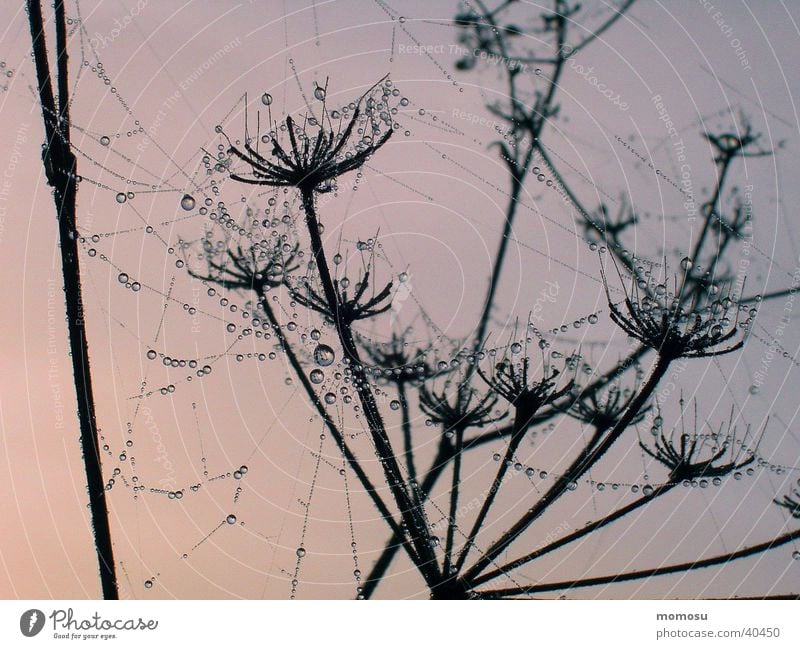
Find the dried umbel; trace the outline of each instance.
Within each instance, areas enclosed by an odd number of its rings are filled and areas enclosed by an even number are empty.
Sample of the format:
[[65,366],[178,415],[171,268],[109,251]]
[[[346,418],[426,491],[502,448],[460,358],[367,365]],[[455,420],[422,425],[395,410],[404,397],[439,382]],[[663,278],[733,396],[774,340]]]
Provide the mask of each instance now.
[[[726,432],[723,424],[718,431],[712,431],[711,435],[703,437],[697,432],[687,433],[684,425],[679,436],[674,429],[668,439],[662,431],[655,436],[653,448],[644,442],[640,442],[641,449],[669,470],[670,479],[675,482],[700,478],[717,478],[726,476],[754,462],[755,456],[753,450],[745,451],[737,435],[736,429],[729,421]],[[749,426],[744,438],[749,437]]]
[[473,389],[465,389],[461,385],[452,396],[452,401],[448,394],[451,383],[448,381],[439,393],[423,384],[420,388],[419,397],[421,410],[429,417],[431,421],[441,426],[447,436],[455,430],[465,430],[472,427],[482,427],[504,418],[505,413],[493,414],[493,410],[499,399],[491,393],[479,398]]
[[[611,297],[605,270],[600,268],[607,296],[611,319],[628,335],[654,350],[662,357],[667,359],[712,357],[732,352],[743,347],[743,339],[724,347],[736,337],[738,328],[738,306],[729,295],[715,300],[707,306],[700,307],[696,298],[687,309],[682,282],[679,288],[677,277],[671,292],[666,283],[654,284],[641,277],[633,277],[630,289],[625,291],[624,308],[614,302]],[[732,321],[731,312],[736,314]]]
[[431,345],[423,347],[412,345],[408,341],[411,336],[410,328],[400,333],[393,331],[389,340],[383,343],[359,336],[361,347],[372,366],[372,374],[388,383],[393,383],[397,384],[422,381],[444,373],[433,368],[426,359],[434,351]]
[[[603,390],[590,390],[582,393],[572,402],[566,406],[565,411],[574,418],[599,430],[608,430],[613,427],[635,398],[639,387],[638,382],[633,389],[623,389],[617,384],[612,384]],[[650,406],[645,406],[638,411],[630,425],[634,425],[642,421],[649,410]]]
[[487,384],[493,392],[501,396],[515,408],[518,414],[530,419],[542,407],[559,399],[572,391],[574,382],[570,381],[561,389],[556,388],[560,371],[550,367],[548,362],[543,363],[542,378],[534,381],[531,376],[530,365],[530,358],[526,356],[519,361],[513,361],[506,359],[496,365],[493,373],[488,376],[483,369],[478,368],[478,374]]
[[368,268],[355,286],[351,296],[348,292],[349,283],[338,279],[332,279],[336,295],[336,300],[332,308],[326,296],[316,291],[308,279],[303,280],[298,287],[291,288],[291,295],[300,304],[306,308],[319,313],[327,320],[332,322],[337,318],[347,326],[355,321],[371,318],[387,311],[391,308],[392,301],[391,290],[394,283],[390,282],[378,292],[367,296],[367,291],[370,285],[370,272]]
[[782,500],[775,500],[774,502],[780,506],[788,510],[792,517],[800,519],[800,489],[794,489],[792,495],[785,495]]
[[[240,182],[257,185],[295,187],[321,193],[331,191],[339,177],[362,166],[371,155],[386,143],[393,133],[393,124],[389,105],[392,82],[385,76],[353,103],[339,111],[328,111],[326,104],[327,88],[318,88],[322,103],[321,116],[305,115],[300,123],[288,115],[280,126],[273,124],[270,133],[251,138],[246,130],[242,149],[231,143],[228,152],[246,164],[248,172],[231,171],[231,178]],[[271,158],[261,154],[259,142],[271,145]]]
[[737,133],[722,133],[718,135],[706,132],[702,135],[708,140],[715,150],[714,162],[719,163],[725,162],[737,157],[762,157],[772,155],[771,151],[754,147],[760,139],[762,135],[753,131],[752,124],[743,114],[740,118],[741,126],[737,129]]
[[286,250],[280,241],[271,246],[254,245],[245,250],[240,244],[234,247],[229,245],[219,250],[213,248],[204,253],[208,269],[206,274],[190,269],[188,274],[197,279],[213,283],[230,290],[254,290],[259,293],[278,287],[285,283],[288,275],[299,268],[296,259],[298,255],[298,243]]

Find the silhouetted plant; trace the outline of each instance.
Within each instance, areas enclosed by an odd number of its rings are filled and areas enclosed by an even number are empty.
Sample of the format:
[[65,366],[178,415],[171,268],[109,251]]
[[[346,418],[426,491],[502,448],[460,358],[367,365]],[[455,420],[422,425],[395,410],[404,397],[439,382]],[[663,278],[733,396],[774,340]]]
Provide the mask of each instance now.
[[[719,479],[742,469],[755,461],[755,449],[744,449],[743,440],[737,440],[735,425],[729,420],[726,434],[723,434],[723,427],[707,436],[697,433],[697,417],[695,411],[695,429],[687,433],[684,425],[676,441],[676,431],[674,427],[669,438],[656,426],[653,431],[654,439],[652,447],[640,440],[640,446],[644,452],[668,469],[670,480],[676,482],[706,478]],[[707,445],[710,438],[711,446]]]
[[[70,112],[71,101],[68,74],[67,19],[63,0],[56,0],[53,6],[56,37],[56,75],[51,74],[41,4],[38,0],[27,0],[26,5],[30,28],[36,72],[38,96],[44,124],[45,140],[42,149],[42,159],[48,184],[52,187],[57,214],[69,342],[76,397],[82,456],[86,477],[95,548],[98,561],[103,599],[119,599],[106,495],[107,484],[103,476],[86,330],[83,314],[83,301],[78,246],[77,197],[77,161],[72,150]],[[57,84],[57,95],[53,90],[53,78]]]
[[[375,318],[391,307],[393,282],[374,288],[375,258],[370,256],[354,286],[331,272],[316,198],[337,188],[340,177],[361,167],[389,141],[394,127],[387,109],[390,96],[385,78],[353,102],[353,114],[335,126],[326,106],[327,85],[321,89],[321,116],[285,117],[280,128],[270,117],[269,134],[251,136],[246,125],[243,148],[231,144],[230,178],[248,184],[295,188],[299,195],[312,259],[299,277],[285,280],[294,302],[319,315],[335,329],[348,376],[355,390],[392,499],[393,536],[366,581],[363,595],[371,596],[398,548],[403,547],[435,598],[499,597],[525,595],[655,576],[721,564],[785,544],[800,535],[797,531],[729,554],[689,563],[589,580],[494,589],[485,585],[664,496],[681,481],[721,479],[753,463],[754,454],[729,430],[725,441],[708,447],[696,431],[667,439],[658,425],[653,443],[640,442],[641,450],[667,469],[670,482],[642,489],[642,496],[562,538],[511,560],[500,560],[533,524],[580,481],[636,425],[644,421],[658,385],[676,360],[715,357],[741,350],[754,315],[746,305],[753,300],[719,290],[726,278],[719,260],[748,223],[741,208],[727,219],[718,204],[733,159],[768,154],[754,147],[758,139],[747,125],[740,137],[708,135],[719,171],[717,186],[703,209],[703,235],[693,251],[679,263],[683,272],[667,286],[668,261],[664,259],[662,284],[640,266],[649,262],[628,252],[624,239],[639,221],[635,209],[623,199],[615,220],[603,203],[592,213],[583,206],[555,167],[542,137],[547,125],[560,114],[555,98],[564,63],[609,28],[634,3],[626,1],[588,37],[572,45],[568,41],[569,24],[581,10],[578,4],[555,0],[552,11],[542,13],[538,36],[550,38],[550,55],[525,54],[514,40],[524,31],[514,23],[502,24],[503,14],[518,4],[502,1],[494,10],[475,0],[454,21],[471,52],[457,67],[465,71],[476,68],[475,53],[484,52],[500,58],[508,83],[507,98],[486,107],[509,125],[502,142],[495,143],[507,168],[511,185],[505,223],[474,341],[455,355],[463,366],[438,389],[433,383],[447,367],[434,370],[426,352],[405,350],[407,331],[382,348],[354,331],[355,323]],[[512,226],[528,175],[540,173],[547,169],[576,210],[588,235],[606,248],[621,277],[629,274],[631,285],[621,302],[612,298],[612,288],[601,269],[611,321],[640,345],[616,367],[580,389],[570,380],[558,387],[561,372],[553,368],[547,351],[537,372],[519,342],[510,346],[511,354],[497,364],[487,352],[486,338]],[[516,453],[532,426],[566,414],[594,428],[566,468],[553,478],[553,483],[491,542],[481,536],[510,467],[523,469]],[[459,511],[463,457],[472,449],[502,439],[506,452],[494,454],[500,463],[467,533],[460,530]],[[420,413],[441,431],[438,449],[428,470],[422,473],[414,453],[409,391],[415,392]],[[396,452],[374,394],[377,380],[397,390],[403,419],[403,453]],[[428,497],[440,476],[451,469],[446,541],[439,557],[440,539],[431,532]],[[519,71],[528,63],[549,67],[550,73],[536,72],[546,87],[525,93]],[[651,351],[656,360],[644,380],[638,362]],[[621,391],[621,377],[633,369],[637,374],[633,389]],[[708,253],[706,233],[714,228],[726,235],[715,237],[716,249]],[[513,417],[493,430],[483,430],[508,418],[496,405],[502,397]],[[564,367],[577,371],[580,355],[568,357]],[[251,143],[269,142],[271,154],[261,154]],[[482,378],[483,391],[472,384],[475,376]],[[479,551],[472,564],[468,563],[472,549]],[[791,509],[792,500],[788,495],[782,505]],[[740,324],[739,312],[749,311]]]
[[[515,13],[527,8],[514,0],[499,0],[493,8],[482,0],[464,2],[453,23],[468,54],[456,64],[462,72],[477,70],[483,55],[499,62],[506,93],[485,108],[508,127],[491,147],[498,151],[511,185],[486,294],[472,338],[442,354],[438,344],[410,345],[410,330],[394,331],[388,343],[377,343],[356,329],[390,310],[396,284],[380,281],[375,254],[362,255],[360,272],[355,282],[334,272],[341,253],[323,239],[323,194],[335,201],[341,178],[360,170],[390,142],[394,129],[391,83],[386,76],[352,101],[350,110],[337,115],[327,107],[327,82],[315,92],[316,105],[303,114],[268,120],[266,132],[251,134],[246,105],[244,137],[231,139],[219,128],[228,145],[214,167],[235,182],[297,192],[300,207],[294,216],[287,200],[287,224],[302,220],[305,231],[277,233],[277,221],[239,227],[216,243],[210,233],[200,240],[197,264],[188,265],[189,275],[206,284],[245,296],[264,337],[275,340],[303,391],[392,534],[358,595],[369,598],[385,575],[397,550],[403,549],[433,598],[496,598],[564,591],[689,571],[752,556],[800,538],[800,529],[720,556],[639,571],[549,583],[526,583],[518,569],[615,522],[669,493],[679,483],[733,476],[755,461],[755,451],[738,438],[733,423],[707,435],[694,428],[665,436],[656,391],[673,363],[721,356],[742,349],[756,313],[750,306],[758,298],[738,296],[726,257],[752,223],[740,200],[729,214],[722,200],[734,160],[768,155],[745,117],[737,133],[707,134],[718,178],[709,198],[700,208],[703,227],[692,251],[679,261],[663,258],[661,283],[653,278],[654,263],[630,252],[626,242],[640,222],[636,207],[623,196],[614,217],[605,203],[587,209],[561,173],[547,144],[549,126],[559,118],[558,88],[566,63],[610,28],[634,3],[622,1],[586,36],[571,40],[583,10],[581,3],[556,0],[523,28]],[[505,350],[489,348],[490,326],[515,221],[530,176],[545,180],[573,209],[588,242],[613,262],[623,287],[620,301],[600,265],[610,320],[637,344],[616,366],[581,386],[577,377],[583,362],[579,351],[554,368],[558,355],[532,323],[520,341],[512,340]],[[640,496],[556,540],[522,539],[528,529],[581,482],[612,448],[626,450],[638,446],[631,432],[655,408],[658,414],[647,441],[638,438],[639,449],[667,471],[667,483],[643,486]],[[50,84],[39,3],[28,2],[47,141],[44,164],[64,219],[60,219],[68,313],[81,298],[75,243],[75,160],[70,148],[63,3],[56,2],[60,106],[56,107]],[[491,538],[490,516],[509,474],[533,476],[519,452],[532,427],[568,416],[592,429],[545,489],[524,495],[524,509],[504,513],[514,519]],[[336,356],[378,462],[380,478],[371,477],[331,411],[337,395],[319,393],[312,366],[332,364]],[[113,561],[102,492],[92,494],[93,479],[102,478],[94,427],[90,381],[83,403],[75,364],[84,451],[96,533],[105,513],[105,536],[97,540],[106,596],[112,596]],[[501,445],[474,518],[462,512],[464,461],[468,453],[492,443]],[[321,331],[312,329],[315,350],[308,355],[288,334],[279,308],[283,294],[335,333],[337,350],[320,343]],[[413,411],[437,432],[434,458],[425,467],[415,453]],[[390,408],[401,411],[402,453],[388,432],[379,397],[384,390],[398,393]],[[89,368],[82,329],[70,328],[74,362]],[[447,512],[430,499],[436,483],[450,471]],[[774,502],[800,519],[800,491]],[[448,528],[443,545],[430,520],[435,508]],[[535,363],[527,345],[537,345],[542,363]],[[679,264],[682,271],[668,284],[668,269]],[[499,588],[488,584],[503,577],[514,587]],[[656,357],[648,372],[642,371],[642,358]],[[534,76],[521,74],[529,66],[537,66]]]

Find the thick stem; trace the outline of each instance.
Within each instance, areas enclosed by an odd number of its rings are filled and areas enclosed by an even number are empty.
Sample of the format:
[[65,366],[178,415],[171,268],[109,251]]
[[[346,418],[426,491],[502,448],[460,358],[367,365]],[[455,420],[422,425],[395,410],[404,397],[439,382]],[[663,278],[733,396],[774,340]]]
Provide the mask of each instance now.
[[464,580],[468,582],[480,575],[493,561],[557,500],[585,473],[604,455],[619,438],[643,407],[667,371],[673,359],[671,357],[659,355],[655,365],[647,382],[633,400],[624,414],[601,443],[583,451],[567,470],[560,476],[534,507],[533,507],[497,541],[489,547],[477,562],[464,574]]
[[[364,597],[369,599],[379,584],[392,562],[400,546],[401,538],[396,534],[392,536],[364,582]],[[443,438],[436,456],[422,483],[419,487],[420,499],[424,500],[436,483],[453,457],[453,447]]]
[[76,394],[81,446],[87,481],[90,510],[102,590],[104,599],[115,600],[119,598],[108,511],[96,423],[94,398],[84,320],[76,217],[77,213],[76,160],[70,149],[68,81],[67,76],[66,22],[63,0],[55,2],[59,100],[59,109],[55,104],[49,67],[41,6],[38,1],[28,0],[28,12],[38,84],[38,89],[46,136],[43,160],[48,182],[53,188],[57,213],[69,341]]
[[338,294],[326,259],[315,208],[313,187],[300,186],[300,190],[305,212],[305,219],[311,242],[311,246],[325,297],[334,318],[334,323],[345,358],[349,365],[353,384],[360,401],[378,457],[384,470],[387,483],[394,497],[402,518],[408,529],[419,559],[417,566],[430,587],[439,582],[440,577],[436,557],[431,544],[428,526],[422,511],[413,503],[392,447],[360,357],[350,323],[343,316]]

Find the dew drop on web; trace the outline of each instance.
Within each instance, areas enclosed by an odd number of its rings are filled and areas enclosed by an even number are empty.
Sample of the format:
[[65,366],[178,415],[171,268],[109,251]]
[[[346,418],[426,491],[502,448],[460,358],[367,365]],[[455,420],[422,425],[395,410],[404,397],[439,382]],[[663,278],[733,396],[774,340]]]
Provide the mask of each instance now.
[[317,364],[324,367],[332,364],[335,359],[335,352],[329,345],[321,344],[314,349],[314,359]]
[[181,208],[186,211],[190,211],[194,208],[196,203],[194,198],[190,194],[185,194],[181,200]]

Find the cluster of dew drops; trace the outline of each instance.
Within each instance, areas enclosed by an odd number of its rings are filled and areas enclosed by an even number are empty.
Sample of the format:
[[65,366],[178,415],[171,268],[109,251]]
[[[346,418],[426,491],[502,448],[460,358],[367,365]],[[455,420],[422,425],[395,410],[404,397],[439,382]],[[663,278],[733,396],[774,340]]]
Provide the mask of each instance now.
[[12,78],[14,74],[14,71],[8,67],[6,61],[0,59],[0,80],[2,80],[2,85],[0,85],[0,90],[4,91],[4,92],[8,90],[8,79]]
[[[399,113],[411,103],[394,85],[391,79],[386,78],[364,102],[364,109],[355,130],[360,137],[353,148],[342,153],[347,158],[372,145],[374,140],[388,127],[399,132],[401,126],[396,120]],[[312,384],[321,386],[326,380],[325,369],[334,363],[336,356],[332,347],[319,341],[321,337],[319,330],[313,329],[310,335],[316,343],[313,352],[315,366],[308,375]],[[653,285],[652,279],[644,279],[651,273],[638,266],[637,271],[639,288],[653,289],[656,297],[665,300],[671,296],[664,284]],[[224,145],[220,144],[217,159],[213,163],[207,155],[203,160],[208,174],[227,171],[230,164]],[[351,119],[356,107],[355,101],[329,111],[330,120],[345,123]],[[711,316],[716,316],[728,311],[733,302],[728,297],[713,301],[705,308]],[[738,325],[746,330],[757,313],[755,308],[738,305],[747,315]],[[196,208],[196,199],[187,192],[180,200],[180,208],[190,212]],[[126,273],[119,273],[118,281],[135,292],[141,289],[139,282],[132,281]],[[577,330],[585,323],[592,325],[598,323],[598,315],[593,313],[572,323]],[[197,366],[197,361],[181,361],[164,356],[163,361],[165,365],[181,367],[188,363],[192,368]],[[317,101],[326,102],[326,89],[315,84],[313,95]],[[115,201],[122,204],[134,198],[133,192],[118,192]],[[680,263],[681,269],[687,273],[693,269],[692,261],[686,256]],[[337,399],[335,392],[327,392],[322,396],[326,404],[333,405]],[[261,103],[269,108],[273,102],[272,94],[266,92],[261,95]],[[537,470],[517,463],[516,470],[524,470],[529,477],[537,475]],[[274,129],[259,138],[266,144],[279,135]],[[437,369],[444,370],[458,361],[440,360]],[[552,334],[565,333],[570,327],[565,324],[552,329]],[[13,71],[6,68],[5,62],[0,61],[0,71],[4,71],[7,78],[13,76]],[[515,355],[522,351],[522,344],[516,342],[511,345],[511,352]],[[225,517],[225,523],[232,525],[238,521],[234,513]],[[532,326],[539,338],[539,347],[545,349],[550,346]],[[590,243],[592,251],[607,252],[599,243]],[[644,299],[645,308],[657,306],[656,300]],[[303,129],[299,127],[296,136],[302,140],[308,137]],[[211,372],[208,365],[198,369],[198,376]],[[110,144],[109,136],[101,136],[100,142],[104,147]],[[710,283],[709,292],[712,296],[719,292],[719,288]],[[158,353],[148,349],[147,358],[154,361]],[[300,546],[296,553],[299,559],[306,555],[306,550]],[[730,322],[726,315],[720,319],[720,326],[728,326]],[[401,402],[394,400],[390,402],[391,409],[398,410]],[[313,127],[319,125],[315,117],[310,117],[307,124]],[[548,477],[547,470],[538,470],[540,479]],[[653,490],[649,484],[641,488],[646,495]],[[537,180],[545,182],[545,176],[537,169]],[[239,479],[247,469],[243,467],[234,474]],[[791,555],[796,560],[800,560],[800,551],[796,549]],[[287,124],[281,123],[276,130],[286,132]],[[606,487],[602,482],[595,486],[600,492]],[[757,386],[750,386],[751,395],[758,392]],[[152,588],[152,579],[144,583],[146,588]],[[419,108],[419,116],[425,116],[425,108]],[[218,186],[212,183],[212,191],[218,194]],[[161,393],[174,391],[174,387],[170,386]],[[570,491],[576,489],[578,484],[569,484]],[[355,190],[362,174],[358,171]],[[632,484],[631,488],[635,493],[640,487]],[[550,352],[556,358],[562,355],[557,352]],[[404,130],[405,137],[411,135],[410,130]],[[501,458],[495,453],[495,462]],[[215,131],[223,132],[219,125]],[[276,204],[273,197],[269,205]],[[201,214],[209,212],[203,207]],[[206,207],[212,203],[206,199]],[[613,484],[614,490],[620,485]]]

